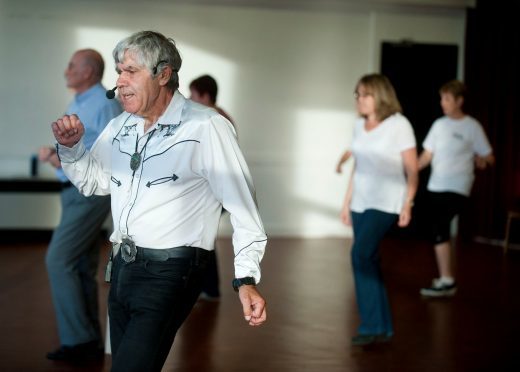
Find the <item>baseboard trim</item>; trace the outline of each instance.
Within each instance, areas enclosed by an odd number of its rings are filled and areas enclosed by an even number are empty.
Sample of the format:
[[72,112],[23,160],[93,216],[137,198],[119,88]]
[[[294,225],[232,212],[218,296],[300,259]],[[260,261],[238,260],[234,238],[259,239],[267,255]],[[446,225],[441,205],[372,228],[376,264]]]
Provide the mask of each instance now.
[[[504,247],[505,241],[502,239],[498,239],[488,238],[480,236],[476,236],[473,240],[478,243],[496,246]],[[509,243],[509,245],[508,249],[515,249],[520,250],[520,244],[516,243]]]
[[[0,229],[0,245],[6,244],[27,243],[48,243],[51,239],[53,231],[52,229]],[[107,239],[110,235],[109,231],[103,228],[100,233],[102,237]]]

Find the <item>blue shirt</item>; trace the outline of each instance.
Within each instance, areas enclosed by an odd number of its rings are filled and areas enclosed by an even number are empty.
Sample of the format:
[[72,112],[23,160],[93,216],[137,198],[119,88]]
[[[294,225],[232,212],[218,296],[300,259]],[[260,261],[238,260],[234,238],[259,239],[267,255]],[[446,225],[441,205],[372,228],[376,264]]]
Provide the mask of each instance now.
[[[106,90],[99,82],[85,91],[76,95],[67,108],[66,115],[76,114],[78,116],[85,128],[85,133],[83,137],[83,141],[86,147],[90,149],[99,135],[111,119],[119,115],[122,111],[121,105],[117,99],[108,99],[106,96]],[[56,174],[60,181],[64,182],[69,181],[60,167],[56,172]]]

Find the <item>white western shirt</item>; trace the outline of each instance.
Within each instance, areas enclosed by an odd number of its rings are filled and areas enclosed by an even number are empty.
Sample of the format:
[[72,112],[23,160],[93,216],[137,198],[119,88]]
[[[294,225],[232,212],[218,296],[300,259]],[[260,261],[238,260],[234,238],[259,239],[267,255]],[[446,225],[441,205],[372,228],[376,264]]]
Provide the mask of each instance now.
[[[257,207],[253,182],[246,163],[237,142],[232,125],[214,110],[186,99],[177,90],[166,110],[153,126],[144,134],[144,118],[125,112],[111,121],[88,152],[82,141],[70,148],[57,144],[58,151],[64,171],[74,185],[85,195],[102,195],[111,194],[111,200],[114,231],[110,238],[112,242],[119,243],[126,234],[139,246],[160,249],[182,246],[190,246],[213,250],[223,206],[230,214],[230,219],[234,229],[233,242],[235,257],[235,277],[253,276],[259,283],[261,274],[259,264],[263,256],[267,239]],[[134,172],[130,167],[131,156],[139,152],[141,160]]]

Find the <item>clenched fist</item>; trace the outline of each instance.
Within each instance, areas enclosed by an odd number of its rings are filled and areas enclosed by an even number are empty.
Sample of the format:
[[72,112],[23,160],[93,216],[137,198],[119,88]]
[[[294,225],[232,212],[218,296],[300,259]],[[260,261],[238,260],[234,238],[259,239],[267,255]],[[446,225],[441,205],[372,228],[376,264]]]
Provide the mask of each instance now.
[[53,133],[58,143],[69,148],[74,146],[75,144],[79,142],[84,133],[84,126],[76,115],[72,114],[73,115],[64,115],[63,117],[52,123],[52,127]]

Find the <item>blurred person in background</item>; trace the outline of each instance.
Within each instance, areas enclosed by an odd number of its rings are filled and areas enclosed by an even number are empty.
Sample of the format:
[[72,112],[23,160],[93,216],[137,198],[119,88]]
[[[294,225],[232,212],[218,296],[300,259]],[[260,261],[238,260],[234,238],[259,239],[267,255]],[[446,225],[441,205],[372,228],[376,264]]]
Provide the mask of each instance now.
[[452,80],[443,85],[439,91],[441,98],[440,102],[444,115],[433,123],[423,143],[424,149],[419,158],[419,170],[431,165],[431,172],[427,187],[427,193],[429,221],[431,228],[431,240],[434,245],[434,249],[439,277],[432,280],[431,286],[420,289],[421,295],[428,297],[451,297],[457,292],[457,286],[451,261],[451,223],[454,217],[459,214],[467,203],[474,180],[474,168],[484,169],[488,166],[494,164],[494,158],[490,144],[480,123],[462,110],[466,93],[466,86],[458,80]]
[[[193,101],[214,109],[223,116],[236,128],[234,123],[230,116],[220,107],[215,103],[217,102],[218,86],[216,81],[211,75],[203,75],[191,81],[189,86],[190,92],[190,99]],[[216,249],[209,253],[211,253],[207,271],[204,280],[202,291],[200,298],[206,300],[215,301],[220,298],[218,263]]]
[[399,227],[406,227],[410,222],[412,215],[412,208],[418,184],[418,172],[415,136],[411,124],[401,113],[401,107],[392,84],[386,76],[378,74],[371,74],[361,77],[355,88],[356,107],[360,117],[355,123],[351,150],[354,164],[341,214],[342,223],[353,227],[353,244],[351,254],[352,265],[355,282],[356,296],[361,323],[358,329],[358,334],[352,338],[352,345],[359,346],[390,341],[394,333],[389,302],[380,267],[380,244],[386,234],[397,221]]
[[[45,259],[56,316],[60,342],[59,348],[46,354],[48,359],[73,361],[91,358],[102,358],[104,354],[98,311],[97,268],[99,263],[100,237],[101,228],[110,210],[110,198],[106,196],[84,196],[74,187],[62,170],[62,165],[54,147],[42,147],[39,151],[39,161],[51,163],[56,169],[56,175],[62,183],[61,200],[61,219],[52,236]],[[84,123],[85,131],[84,142],[87,149],[91,148],[96,139],[111,119],[120,114],[123,110],[117,100],[107,100],[106,89],[101,85],[104,69],[104,61],[99,52],[91,49],[82,49],[74,53],[65,71],[66,86],[75,92],[74,98],[66,110],[67,115],[75,115]]]

